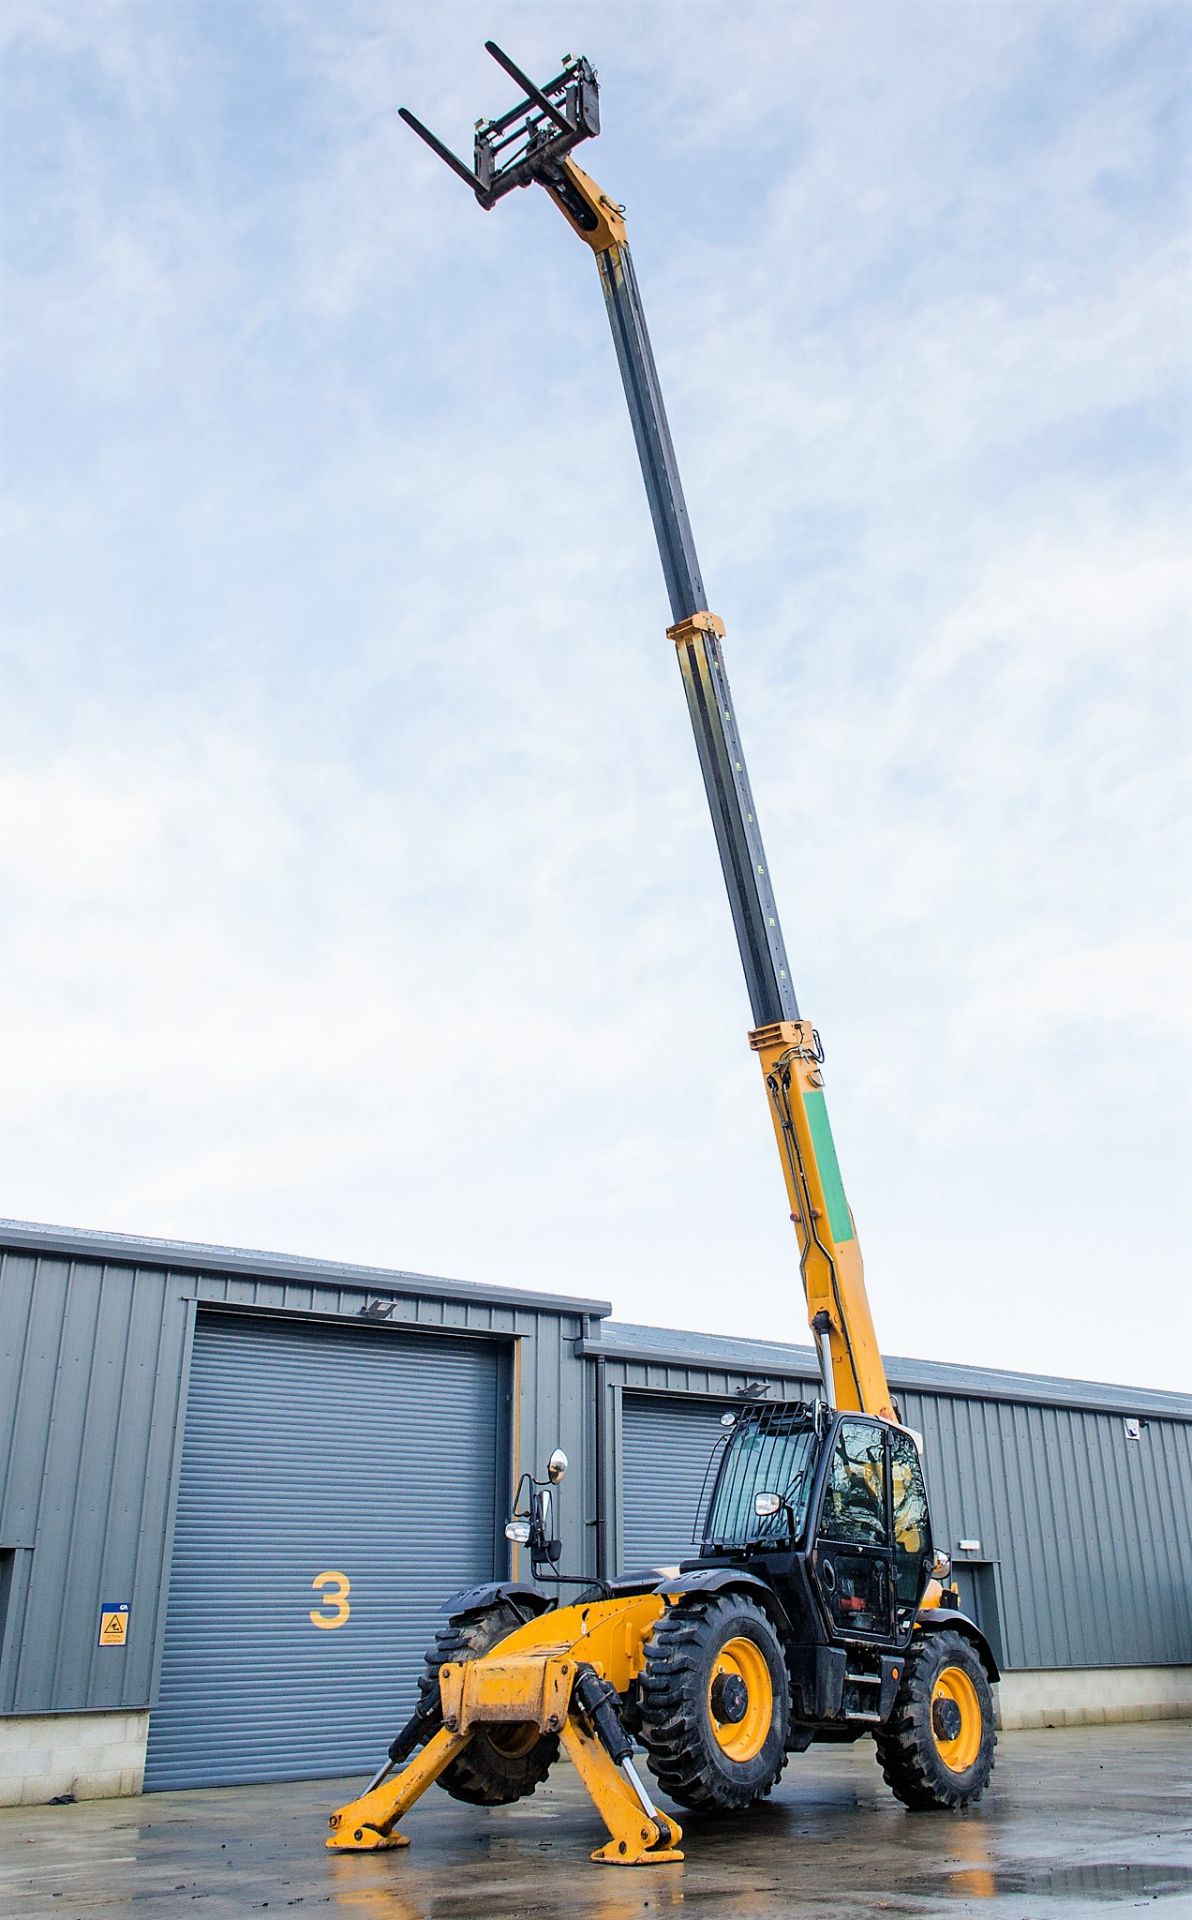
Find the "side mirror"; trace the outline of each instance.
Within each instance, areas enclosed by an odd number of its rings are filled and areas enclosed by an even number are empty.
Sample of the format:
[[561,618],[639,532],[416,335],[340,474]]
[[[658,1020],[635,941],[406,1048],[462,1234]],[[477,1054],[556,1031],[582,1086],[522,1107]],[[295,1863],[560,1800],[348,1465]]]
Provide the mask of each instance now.
[[936,1550],[931,1565],[931,1576],[941,1581],[945,1581],[951,1576],[952,1564],[951,1556],[943,1550]]
[[756,1494],[754,1500],[754,1511],[756,1516],[760,1518],[772,1517],[780,1512],[784,1504],[781,1496],[774,1492],[764,1491]]
[[514,1545],[528,1546],[533,1570],[537,1573],[541,1566],[555,1566],[562,1556],[562,1543],[554,1534],[554,1489],[564,1476],[568,1467],[567,1455],[557,1447],[547,1462],[548,1480],[540,1483],[528,1473],[522,1474],[514,1500],[514,1512],[504,1526],[504,1537]]

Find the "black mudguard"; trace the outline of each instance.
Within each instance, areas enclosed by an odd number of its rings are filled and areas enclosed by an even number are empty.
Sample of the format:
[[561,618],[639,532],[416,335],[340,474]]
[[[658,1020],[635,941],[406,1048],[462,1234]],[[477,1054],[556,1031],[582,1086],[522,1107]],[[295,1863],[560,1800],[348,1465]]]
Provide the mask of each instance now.
[[505,1600],[525,1620],[535,1617],[557,1604],[556,1597],[531,1584],[511,1581],[485,1583],[456,1593],[441,1605],[439,1610],[453,1620],[488,1609]]
[[916,1630],[924,1632],[941,1631],[951,1629],[960,1633],[973,1643],[991,1683],[998,1681],[1001,1676],[987,1639],[974,1621],[958,1609],[950,1607],[919,1608],[916,1617]]

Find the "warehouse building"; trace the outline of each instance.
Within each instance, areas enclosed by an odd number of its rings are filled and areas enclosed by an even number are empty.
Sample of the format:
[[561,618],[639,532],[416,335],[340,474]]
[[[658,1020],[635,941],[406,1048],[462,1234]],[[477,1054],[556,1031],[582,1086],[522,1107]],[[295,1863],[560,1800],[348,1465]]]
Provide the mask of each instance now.
[[[566,1567],[593,1575],[684,1556],[722,1414],[747,1396],[811,1397],[816,1381],[811,1349],[615,1324],[608,1303],[226,1249],[0,1222],[0,1802],[370,1772],[407,1713],[441,1599],[461,1586],[514,1571],[502,1529],[516,1475],[562,1445],[572,1464],[559,1501]],[[999,1711],[1008,1725],[1192,1714],[1192,1396],[894,1359],[888,1373],[906,1422],[923,1432],[936,1531],[954,1554],[963,1600],[985,1629],[1004,1670]]]

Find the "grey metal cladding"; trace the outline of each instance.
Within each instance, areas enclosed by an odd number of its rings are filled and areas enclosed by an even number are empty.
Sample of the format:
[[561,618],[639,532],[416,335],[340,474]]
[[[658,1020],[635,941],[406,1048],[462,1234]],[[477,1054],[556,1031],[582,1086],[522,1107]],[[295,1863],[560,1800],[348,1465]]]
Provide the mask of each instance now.
[[[1192,1421],[1192,1394],[894,1356],[886,1356],[886,1373],[893,1389],[961,1394],[1004,1402],[1028,1401],[1131,1414],[1155,1414],[1175,1420]],[[819,1375],[811,1346],[744,1339],[734,1336],[703,1334],[606,1320],[584,1346],[588,1354],[659,1367],[688,1367],[753,1376],[814,1381]]]
[[[161,1591],[161,1544],[175,1445],[185,1312],[168,1313],[161,1281],[126,1267],[89,1269],[86,1285],[77,1286],[71,1263],[15,1254],[0,1263],[4,1380],[0,1402],[12,1408],[0,1470],[0,1544],[32,1547],[22,1620],[14,1623],[0,1709],[17,1712],[142,1704],[149,1696]],[[131,1603],[132,1630],[127,1648],[98,1648],[99,1604],[111,1600]]]
[[1126,1439],[1121,1416],[1072,1409],[907,1395],[906,1419],[924,1432],[927,1477],[940,1541],[955,1553],[960,1538],[980,1540],[979,1560],[994,1563],[1008,1666],[1023,1667],[1178,1664],[1192,1661],[1192,1432],[1187,1422],[1149,1419],[1138,1442]]
[[[551,1446],[561,1442],[576,1466],[561,1490],[565,1535],[581,1570],[594,1568],[594,1542],[582,1523],[595,1495],[584,1365],[574,1356],[575,1342],[591,1326],[590,1302],[553,1306],[556,1296],[428,1282],[425,1294],[415,1291],[412,1277],[312,1262],[279,1262],[263,1273],[233,1253],[224,1271],[197,1270],[193,1248],[179,1248],[185,1264],[171,1269],[158,1242],[51,1231],[76,1251],[38,1249],[39,1228],[0,1230],[0,1546],[20,1561],[20,1578],[10,1581],[0,1711],[17,1714],[151,1705],[162,1639],[173,1506],[184,1419],[186,1374],[195,1315],[213,1306],[247,1313],[355,1322],[377,1298],[393,1309],[382,1328],[422,1327],[512,1341],[519,1350],[520,1464],[541,1466]],[[123,1600],[131,1604],[129,1641],[124,1649],[97,1646],[100,1604]],[[498,1479],[508,1478],[513,1461],[498,1462]]]
[[506,1287],[487,1287],[460,1280],[268,1252],[20,1221],[0,1218],[0,1247],[98,1261],[109,1261],[183,1273],[245,1274],[253,1283],[264,1279],[312,1284],[321,1288],[336,1284],[356,1290],[471,1301],[478,1296],[489,1302],[602,1317],[611,1312],[610,1303]]
[[[377,1299],[389,1311],[381,1330],[419,1327],[512,1342],[519,1422],[514,1458],[496,1462],[499,1485],[514,1466],[541,1468],[553,1444],[562,1444],[573,1464],[559,1496],[568,1570],[595,1571],[597,1491],[615,1554],[621,1479],[620,1395],[636,1391],[722,1403],[760,1379],[777,1394],[813,1396],[817,1380],[811,1349],[599,1322],[603,1303],[476,1287],[363,1268],[248,1254],[26,1226],[0,1231],[0,1550],[9,1549],[0,1712],[65,1711],[150,1704],[164,1622],[173,1499],[181,1447],[188,1361],[195,1317],[209,1310],[354,1324]],[[915,1361],[892,1361],[890,1370],[906,1419],[926,1433],[928,1472],[941,1538],[979,1537],[996,1584],[1009,1666],[1159,1663],[1192,1659],[1188,1596],[1192,1585],[1192,1397]],[[127,1649],[96,1646],[100,1603],[127,1599],[133,1608]],[[605,1454],[596,1457],[595,1357],[603,1355]],[[1125,1439],[1124,1415],[1143,1421],[1139,1440]]]

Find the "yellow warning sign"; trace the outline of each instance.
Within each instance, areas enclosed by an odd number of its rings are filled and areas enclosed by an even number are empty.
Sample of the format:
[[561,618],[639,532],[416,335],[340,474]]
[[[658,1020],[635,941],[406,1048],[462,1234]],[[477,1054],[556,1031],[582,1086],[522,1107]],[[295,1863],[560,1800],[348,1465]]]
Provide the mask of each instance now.
[[129,1606],[126,1602],[110,1605],[106,1605],[102,1608],[99,1634],[99,1646],[124,1646],[127,1641],[129,1613]]

